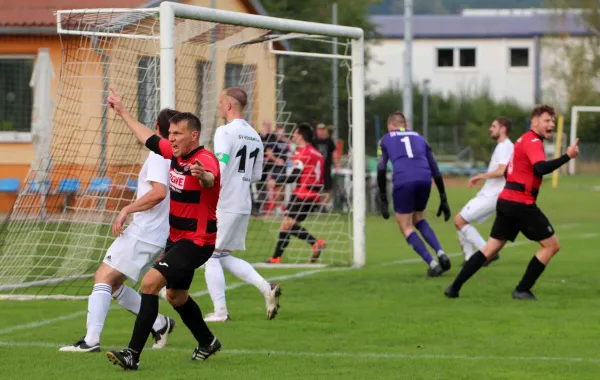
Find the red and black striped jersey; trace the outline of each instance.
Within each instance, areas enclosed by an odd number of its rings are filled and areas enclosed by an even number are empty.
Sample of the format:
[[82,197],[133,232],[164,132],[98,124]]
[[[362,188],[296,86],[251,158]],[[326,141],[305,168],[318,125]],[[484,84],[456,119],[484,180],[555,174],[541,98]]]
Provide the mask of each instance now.
[[[220,172],[218,160],[213,153],[200,146],[184,156],[174,157],[171,145],[168,140],[155,135],[146,140],[146,146],[151,150],[167,159],[171,159],[170,176],[170,212],[169,216],[170,232],[170,240],[174,242],[183,239],[191,240],[199,246],[214,245],[216,241],[217,225],[216,210],[219,198],[220,188]],[[197,178],[191,175],[190,168],[196,159],[204,165],[205,170],[213,174],[215,178],[214,186],[209,189],[204,189]]]

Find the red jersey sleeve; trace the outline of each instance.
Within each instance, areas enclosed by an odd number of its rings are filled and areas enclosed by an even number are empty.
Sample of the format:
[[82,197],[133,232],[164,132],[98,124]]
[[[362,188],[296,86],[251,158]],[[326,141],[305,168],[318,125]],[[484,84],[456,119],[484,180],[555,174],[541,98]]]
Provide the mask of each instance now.
[[538,162],[545,160],[545,156],[543,144],[542,140],[536,137],[532,139],[530,138],[524,143],[528,144],[525,147],[525,152],[531,164],[534,165]]
[[145,144],[147,148],[154,152],[154,153],[158,154],[167,159],[173,159],[173,153],[171,145],[167,139],[154,135],[147,139]]

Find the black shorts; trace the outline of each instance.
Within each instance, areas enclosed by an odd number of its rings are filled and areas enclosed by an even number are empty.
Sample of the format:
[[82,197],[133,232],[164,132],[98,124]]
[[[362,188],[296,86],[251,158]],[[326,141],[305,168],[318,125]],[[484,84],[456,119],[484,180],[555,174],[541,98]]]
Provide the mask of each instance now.
[[549,238],[554,234],[554,230],[550,222],[543,212],[538,208],[536,204],[529,205],[498,199],[496,207],[496,217],[493,224],[490,236],[495,239],[505,241],[514,241],[520,232],[529,240],[538,242]]
[[331,168],[326,168],[325,172],[324,173],[324,181],[323,188],[325,192],[329,192],[332,188],[332,183],[333,183],[332,179]]
[[194,243],[190,240],[184,239],[174,242],[168,239],[164,255],[153,267],[157,270],[164,276],[167,281],[167,289],[188,290],[194,278],[195,270],[204,264],[212,255],[215,247],[214,245],[200,246]]
[[320,206],[316,201],[312,200],[304,200],[299,198],[295,195],[292,195],[290,201],[287,206],[287,211],[286,216],[291,218],[298,222],[301,222],[305,220],[310,212],[319,208]]

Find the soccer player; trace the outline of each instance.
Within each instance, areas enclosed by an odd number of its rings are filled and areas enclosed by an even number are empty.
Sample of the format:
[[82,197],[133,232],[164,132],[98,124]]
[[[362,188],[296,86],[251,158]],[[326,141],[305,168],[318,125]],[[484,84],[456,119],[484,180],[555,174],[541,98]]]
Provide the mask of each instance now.
[[323,171],[324,177],[324,197],[323,202],[325,210],[326,211],[331,209],[330,205],[331,193],[333,189],[332,166],[335,165],[336,172],[339,172],[340,168],[338,155],[336,153],[336,146],[334,141],[329,135],[327,128],[324,123],[319,123],[316,127],[316,133],[317,137],[313,142],[313,146],[319,150],[325,161],[325,166]]
[[[425,219],[423,214],[428,202],[432,184],[432,176],[440,195],[441,202],[437,214],[438,218],[443,212],[445,221],[448,221],[451,215],[445,192],[444,182],[430,147],[423,137],[416,132],[408,130],[405,116],[400,112],[393,112],[388,118],[387,122],[388,132],[381,140],[380,144],[382,152],[381,160],[379,161],[377,178],[381,202],[382,214],[385,219],[389,218],[387,191],[386,169],[388,160],[392,161],[393,175],[393,200],[397,223],[407,242],[415,251],[429,266],[427,277],[437,277],[451,268],[450,259],[444,252],[433,230]],[[420,231],[423,237],[436,253],[439,263],[432,257],[424,243],[416,232],[415,227]]]
[[313,132],[310,125],[303,123],[296,128],[293,134],[293,142],[298,146],[293,156],[293,171],[286,179],[286,183],[298,183],[292,194],[292,196],[280,228],[279,236],[274,253],[266,262],[273,264],[280,264],[282,255],[290,240],[290,234],[305,241],[312,246],[313,253],[309,261],[313,263],[319,258],[325,246],[325,242],[321,239],[317,239],[298,223],[305,220],[310,212],[319,208],[321,199],[320,194],[323,184],[323,170],[325,163],[323,158],[319,151],[311,145],[313,138]]
[[499,252],[508,240],[514,241],[520,231],[527,239],[540,243],[540,248],[530,262],[524,275],[512,294],[513,299],[536,300],[531,290],[537,280],[541,275],[551,259],[559,251],[559,242],[550,221],[536,205],[536,201],[542,181],[543,175],[550,173],[578,155],[578,138],[567,149],[567,153],[553,160],[545,161],[543,140],[551,138],[555,123],[555,109],[547,105],[538,105],[531,111],[531,129],[523,134],[515,143],[513,155],[507,166],[505,186],[499,196],[496,208],[496,216],[488,241],[482,249],[475,252],[465,264],[453,283],[445,291],[445,295],[450,298],[457,298],[463,284],[479,270],[485,262]]
[[207,313],[204,319],[207,322],[223,322],[230,319],[226,305],[224,267],[240,279],[258,288],[265,298],[268,319],[274,319],[279,307],[280,286],[267,281],[247,262],[230,254],[235,250],[245,250],[245,242],[252,204],[250,185],[260,180],[262,175],[264,152],[263,144],[259,135],[243,118],[242,113],[247,103],[247,94],[241,88],[228,88],[220,95],[219,108],[220,117],[226,120],[227,124],[217,128],[214,138],[214,150],[220,166],[221,180],[221,192],[217,209],[217,222],[218,230],[215,251],[206,264],[205,277],[208,290],[214,305],[214,313]]
[[[468,187],[473,187],[479,180],[485,180],[485,184],[477,194],[475,198],[471,199],[454,218],[460,244],[467,262],[476,250],[482,249],[485,245],[485,240],[471,223],[476,222],[481,223],[488,219],[495,211],[497,199],[505,184],[504,172],[513,152],[513,145],[508,136],[511,126],[511,121],[503,117],[498,117],[492,123],[489,129],[491,138],[497,142],[489,163],[487,172],[478,174],[469,179]],[[491,259],[498,259],[498,254]]]
[[[59,351],[68,352],[100,352],[100,336],[111,304],[111,296],[125,309],[136,315],[140,312],[141,298],[140,294],[124,283],[127,278],[135,285],[143,275],[147,272],[164,249],[169,232],[169,197],[167,189],[170,161],[150,151],[138,176],[136,201],[122,209],[113,223],[112,231],[118,238],[111,244],[102,263],[95,274],[93,290],[88,300],[87,329],[86,335],[74,344],[60,348]],[[168,337],[176,324],[173,319],[159,315],[155,320],[151,330],[155,340],[154,348],[162,348],[166,345]],[[170,118],[177,112],[166,108],[160,112],[154,126],[156,135],[164,137],[168,136]],[[129,214],[133,214],[133,221],[126,230],[122,229]]]
[[198,344],[192,355],[192,360],[205,360],[221,348],[221,343],[210,331],[203,320],[200,308],[189,295],[189,289],[193,279],[195,270],[206,262],[214,251],[217,229],[216,210],[220,189],[220,175],[218,161],[213,154],[198,144],[201,130],[200,120],[193,114],[185,112],[178,113],[170,119],[169,139],[161,138],[153,134],[126,111],[122,104],[119,96],[111,89],[114,94],[107,99],[108,104],[125,122],[134,135],[152,151],[171,161],[170,176],[170,212],[169,216],[170,232],[164,255],[143,277],[141,287],[141,307],[135,323],[129,347],[121,351],[111,351],[107,353],[109,360],[127,370],[138,370],[140,356],[158,313],[160,290],[166,286],[167,300],[179,314],[183,322],[192,333]]

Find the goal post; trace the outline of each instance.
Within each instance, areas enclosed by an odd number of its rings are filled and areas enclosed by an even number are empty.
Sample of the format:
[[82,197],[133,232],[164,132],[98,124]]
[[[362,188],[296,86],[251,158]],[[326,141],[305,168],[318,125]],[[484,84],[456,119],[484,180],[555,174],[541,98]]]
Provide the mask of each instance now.
[[[162,2],[159,7],[160,11],[161,87],[161,107],[176,107],[175,100],[175,38],[174,34],[176,17],[195,20],[244,26],[284,32],[347,38],[352,39],[352,138],[353,142],[352,163],[352,169],[357,178],[362,178],[361,173],[365,173],[365,117],[364,94],[364,31],[359,28],[285,19],[227,11],[169,2]],[[366,189],[365,181],[353,180],[353,266],[363,266],[366,260],[365,245]]]
[[[290,120],[281,87],[285,82],[277,57],[344,60],[347,73],[348,113],[337,127],[348,130],[348,154],[342,211],[332,211],[314,201],[308,206],[315,210],[303,224],[328,244],[318,264],[309,264],[311,246],[297,239],[290,243],[284,256],[285,265],[342,265],[360,267],[365,264],[365,186],[364,34],[361,28],[332,25],[246,14],[167,2],[156,8],[128,9],[85,9],[57,11],[57,29],[61,42],[61,63],[57,100],[51,128],[51,145],[43,157],[33,164],[13,207],[0,229],[0,299],[75,298],[88,296],[93,275],[114,238],[109,230],[117,213],[135,198],[137,176],[148,152],[131,134],[121,119],[105,107],[109,84],[119,92],[127,109],[144,124],[152,128],[158,112],[165,107],[196,113],[202,122],[201,144],[209,147],[216,128],[222,124],[216,114],[219,92],[225,87],[242,87],[249,96],[244,116],[257,130],[266,119],[273,122],[289,150],[288,163],[295,148],[291,136],[295,126]],[[238,253],[253,264],[271,256],[278,237],[282,215],[255,215],[250,223],[245,252]],[[301,51],[282,51],[283,42],[299,38],[317,43],[332,40],[346,48],[346,54],[325,54],[323,49],[305,48]],[[254,200],[264,206],[268,202],[279,205],[281,212],[287,202],[278,198],[282,190],[258,190],[253,186]],[[293,89],[300,93],[313,84],[300,82]],[[285,184],[285,199],[289,197],[293,185]],[[272,173],[265,170],[264,175],[271,179]]]
[[[570,139],[569,144],[573,144],[577,136],[577,131],[579,120],[579,113],[600,113],[600,106],[573,106],[571,109],[571,116]],[[569,162],[568,171],[570,175],[576,175],[576,159],[571,159]]]

